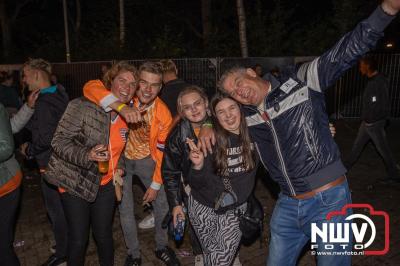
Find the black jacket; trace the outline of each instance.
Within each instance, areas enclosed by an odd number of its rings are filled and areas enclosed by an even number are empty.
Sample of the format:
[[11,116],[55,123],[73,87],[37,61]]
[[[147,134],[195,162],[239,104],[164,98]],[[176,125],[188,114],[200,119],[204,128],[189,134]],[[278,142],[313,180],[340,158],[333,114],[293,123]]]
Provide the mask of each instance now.
[[[188,120],[182,119],[171,131],[167,139],[164,154],[162,166],[162,175],[165,188],[170,209],[182,204],[183,190],[181,182],[181,175],[185,185],[189,184],[191,188],[191,193],[194,198],[202,204],[213,208],[216,200],[221,192],[225,190],[221,177],[215,174],[213,163],[213,156],[210,155],[205,158],[203,169],[198,171],[192,169],[189,157],[189,149],[186,143],[186,138],[190,138],[198,142],[192,127]],[[239,171],[238,173],[231,173],[229,177],[234,191],[238,197],[238,204],[245,202],[253,189],[257,167],[249,172],[244,173]],[[236,151],[236,140],[234,136],[230,136],[232,147]],[[233,154],[228,157],[233,162],[238,159],[236,154]],[[256,161],[258,162],[258,156],[255,156]],[[232,166],[231,169],[236,169],[236,166]]]
[[185,119],[181,119],[170,132],[166,141],[161,169],[164,186],[166,192],[169,205],[171,209],[178,205],[182,204],[183,191],[181,181],[181,176],[183,176],[183,181],[187,184],[187,177],[191,167],[191,162],[189,158],[189,149],[186,143],[186,138],[194,139],[197,143],[197,138],[189,121]]
[[363,94],[362,107],[362,120],[368,123],[373,123],[382,120],[386,120],[389,116],[389,108],[390,104],[389,97],[389,82],[385,76],[380,73],[368,79],[368,82],[366,86]]
[[56,91],[52,93],[50,92],[40,93],[35,105],[35,110],[33,115],[27,125],[27,128],[32,132],[32,140],[27,149],[27,156],[35,158],[40,168],[44,168],[47,166],[51,153],[51,141],[58,124],[68,104],[68,96],[64,90],[60,90],[58,86]]

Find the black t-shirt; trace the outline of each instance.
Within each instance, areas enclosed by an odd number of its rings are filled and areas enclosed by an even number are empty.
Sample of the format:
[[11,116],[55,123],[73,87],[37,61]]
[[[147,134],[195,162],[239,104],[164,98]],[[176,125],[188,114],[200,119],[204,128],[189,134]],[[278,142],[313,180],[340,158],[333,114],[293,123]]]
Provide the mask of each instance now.
[[384,120],[388,118],[390,113],[389,88],[389,82],[386,77],[379,73],[369,79],[363,94],[363,99],[362,112],[361,116],[363,121],[370,123],[376,122],[380,120]]
[[[258,157],[255,155],[256,165],[253,169],[246,171],[241,164],[242,160],[242,148],[239,144],[239,137],[234,134],[229,134],[229,146],[227,150],[228,158],[228,166],[229,178],[232,188],[238,199],[237,203],[240,204],[245,202],[253,190],[255,182],[255,177],[257,170]],[[197,170],[193,169],[189,172],[188,181],[189,184],[192,189],[191,192],[193,197],[202,204],[213,208],[217,199],[225,189],[222,181],[223,177],[216,175],[214,164],[214,156],[209,155],[205,159],[203,167],[201,170]]]
[[169,109],[173,118],[177,115],[177,99],[180,92],[186,87],[191,85],[180,79],[176,79],[170,81],[166,83],[165,84],[162,89],[159,96],[165,103]]

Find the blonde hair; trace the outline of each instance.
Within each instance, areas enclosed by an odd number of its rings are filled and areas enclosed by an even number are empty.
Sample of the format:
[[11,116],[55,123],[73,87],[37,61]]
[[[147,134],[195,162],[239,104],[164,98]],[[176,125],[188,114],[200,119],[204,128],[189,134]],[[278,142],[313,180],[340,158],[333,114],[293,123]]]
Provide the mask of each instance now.
[[191,93],[196,93],[200,95],[206,103],[208,102],[208,98],[203,88],[200,87],[195,85],[190,85],[186,87],[179,93],[177,100],[177,109],[178,113],[182,114],[182,100],[183,96],[184,96]]
[[164,59],[160,61],[161,66],[163,74],[164,73],[175,73],[173,74],[177,75],[178,71],[175,63],[170,59]]
[[124,72],[131,72],[136,80],[138,80],[138,72],[135,66],[125,61],[121,61],[112,65],[112,67],[104,74],[103,78],[103,82],[106,88],[110,89],[112,84],[112,82],[119,73]]
[[24,63],[23,67],[29,67],[33,69],[41,71],[45,73],[48,79],[50,79],[50,76],[52,72],[52,68],[50,63],[47,61],[41,58],[30,58]]

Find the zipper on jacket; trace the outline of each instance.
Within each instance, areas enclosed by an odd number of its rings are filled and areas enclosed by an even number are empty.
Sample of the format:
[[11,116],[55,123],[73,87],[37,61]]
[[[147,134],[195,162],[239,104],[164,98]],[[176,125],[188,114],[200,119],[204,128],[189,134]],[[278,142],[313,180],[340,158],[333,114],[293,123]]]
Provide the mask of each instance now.
[[315,146],[309,142],[311,141],[310,139],[312,138],[309,128],[306,126],[304,126],[303,129],[303,134],[304,132],[306,142],[308,147],[309,147],[310,151],[311,154],[314,160],[316,160],[317,159],[316,152],[314,149]]
[[[291,183],[287,173],[282,154],[280,148],[279,140],[278,140],[276,132],[273,126],[272,120],[266,121],[264,120],[266,125],[271,128],[272,134],[273,135],[276,148],[278,155],[283,171],[284,176],[287,183],[291,192],[292,196],[293,196],[297,195]],[[264,167],[268,170],[262,158],[257,145],[256,144],[257,150],[259,153],[260,159]],[[244,106],[247,108],[254,111],[260,115],[260,110],[253,108],[249,106]]]
[[263,160],[262,161],[262,157],[260,151],[256,142],[254,142],[255,146],[261,162],[265,169],[269,172],[270,172],[268,168],[265,164]]
[[292,195],[292,196],[296,196],[296,193],[290,181],[283,158],[280,147],[280,144],[274,127],[272,122],[271,120],[269,124],[267,123],[270,127],[272,131],[275,143],[277,153],[282,166],[283,174],[286,180]]

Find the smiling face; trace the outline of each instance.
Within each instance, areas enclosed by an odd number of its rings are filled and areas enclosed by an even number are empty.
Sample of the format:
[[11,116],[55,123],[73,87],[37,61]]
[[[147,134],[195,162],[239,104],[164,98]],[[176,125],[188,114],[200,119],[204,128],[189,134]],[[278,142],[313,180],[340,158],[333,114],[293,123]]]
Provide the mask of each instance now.
[[126,71],[121,71],[113,80],[111,83],[111,92],[120,99],[118,100],[124,103],[128,103],[131,100],[134,95],[136,91],[137,85],[135,78],[132,72]]
[[162,81],[162,75],[160,75],[152,73],[145,71],[141,71],[139,75],[139,84],[137,92],[137,96],[141,104],[150,104],[154,101],[161,89]]
[[203,121],[206,117],[207,113],[208,103],[199,93],[195,92],[191,92],[182,96],[180,102],[180,106],[181,114],[193,124],[197,125],[203,122]]
[[246,72],[235,72],[228,75],[225,79],[222,84],[223,89],[227,93],[233,98],[239,102],[245,105],[253,105],[258,106],[263,100],[267,96],[269,86],[269,82],[263,80],[251,69],[247,69]]
[[223,128],[228,131],[235,134],[239,134],[240,130],[241,113],[239,105],[233,100],[229,98],[225,98],[218,102],[215,106],[215,114],[218,121]]

